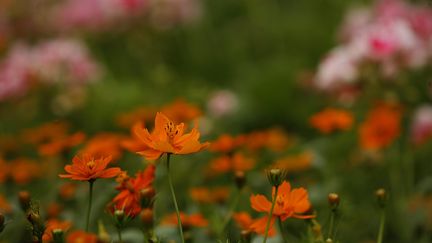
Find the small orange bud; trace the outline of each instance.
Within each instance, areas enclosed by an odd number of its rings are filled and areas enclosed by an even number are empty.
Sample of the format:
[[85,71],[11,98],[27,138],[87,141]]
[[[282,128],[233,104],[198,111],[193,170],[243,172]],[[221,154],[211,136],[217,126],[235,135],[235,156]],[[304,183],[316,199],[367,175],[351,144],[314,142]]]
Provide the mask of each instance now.
[[20,205],[22,209],[22,210],[26,212],[30,207],[31,197],[30,198],[30,193],[27,191],[21,191],[18,193],[18,197]]
[[244,171],[236,171],[235,174],[235,178],[234,178],[237,188],[239,189],[243,188],[246,182],[246,179]]
[[150,208],[143,208],[140,214],[141,223],[142,222],[145,228],[151,228],[153,225],[153,210]]
[[338,194],[334,193],[330,193],[328,196],[328,201],[330,206],[332,210],[336,210],[338,207],[340,202],[340,198]]

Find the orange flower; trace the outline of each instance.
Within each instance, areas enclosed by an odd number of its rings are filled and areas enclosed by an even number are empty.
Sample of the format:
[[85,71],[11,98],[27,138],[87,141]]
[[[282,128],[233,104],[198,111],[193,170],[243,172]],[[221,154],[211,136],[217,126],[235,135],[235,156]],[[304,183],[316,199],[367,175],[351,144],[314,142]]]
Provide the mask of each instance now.
[[[198,227],[206,227],[208,224],[208,222],[200,213],[187,215],[185,213],[181,212],[180,211],[180,216],[183,228]],[[170,225],[178,225],[178,223],[176,213],[173,213],[173,214],[166,216],[162,221],[163,224]]]
[[51,242],[53,238],[52,233],[53,230],[60,229],[64,232],[68,230],[71,226],[72,225],[71,222],[67,221],[60,221],[56,219],[51,219],[46,223],[46,227],[43,236],[43,242]]
[[19,158],[15,160],[14,160],[9,163],[11,176],[15,183],[20,184],[26,184],[33,180],[34,179],[40,176],[40,172],[41,172],[39,164],[31,160],[23,158]]
[[221,134],[216,140],[212,142],[210,147],[209,148],[210,151],[227,153],[232,151],[240,146],[244,143],[244,136],[239,136],[235,137],[228,134]]
[[380,104],[371,110],[368,115],[366,119],[360,126],[359,132],[360,134],[360,145],[363,149],[372,150],[376,150],[385,147],[389,145],[399,136],[401,129],[401,110],[399,106],[387,104]]
[[83,154],[88,154],[97,157],[103,157],[112,156],[113,160],[120,158],[122,154],[121,141],[125,138],[121,135],[110,133],[100,133],[93,137],[87,142],[85,147],[79,152]]
[[82,157],[76,156],[73,159],[73,165],[66,165],[64,169],[69,174],[64,174],[58,175],[62,178],[70,178],[73,180],[87,181],[91,181],[100,178],[111,178],[117,176],[121,172],[120,168],[116,167],[106,169],[107,165],[111,162],[112,157],[111,156],[103,158],[103,157],[99,159],[95,159],[88,155],[83,155]]
[[257,150],[263,148],[267,148],[277,152],[282,150],[286,148],[290,144],[290,140],[283,130],[279,128],[271,128],[271,129],[260,131],[255,131],[248,134],[245,139],[245,146],[251,150]]
[[229,188],[225,187],[218,187],[211,189],[206,188],[202,187],[195,187],[197,188],[192,188],[190,191],[190,195],[193,200],[200,203],[213,203],[215,202],[220,203],[225,202],[228,198],[230,193]]
[[348,130],[352,127],[354,120],[353,115],[348,111],[341,109],[331,108],[327,108],[312,116],[309,121],[312,126],[324,134],[328,134],[338,130],[344,130],[342,131]]
[[71,182],[67,182],[67,183],[62,184],[59,190],[59,196],[64,200],[69,200],[73,198],[75,194],[77,189],[77,185],[76,184]]
[[143,123],[139,122],[132,127],[131,132],[131,136],[130,138],[126,138],[121,141],[121,146],[125,149],[129,151],[134,153],[148,149],[148,148],[138,137],[135,133],[134,131],[137,129],[140,129],[143,125]]
[[155,127],[151,134],[149,133],[147,129],[138,127],[134,131],[137,136],[148,148],[142,151],[138,152],[138,154],[142,155],[148,160],[157,160],[163,153],[182,154],[188,154],[197,152],[207,147],[209,143],[200,144],[199,140],[200,134],[196,128],[193,128],[190,133],[184,134],[184,123],[176,125],[164,115],[158,112],[155,119]]
[[98,239],[96,235],[82,231],[75,231],[73,232],[68,234],[67,238],[66,239],[66,243],[97,243],[98,241]]
[[68,132],[68,126],[66,123],[58,122],[54,122],[52,123],[48,123],[36,128],[30,129],[23,133],[24,140],[29,142],[38,146],[38,151],[40,155],[49,156],[56,155],[62,152],[83,142],[86,136],[83,133],[79,132],[69,135]]
[[306,151],[299,154],[287,156],[280,159],[275,162],[271,167],[274,168],[279,168],[285,170],[283,171],[292,172],[296,172],[303,171],[310,168],[312,164],[313,159],[313,155],[310,151]]
[[136,174],[135,178],[124,177],[126,176],[122,174],[122,178],[120,181],[121,184],[116,189],[120,191],[117,195],[113,200],[114,205],[115,209],[123,209],[126,214],[133,217],[139,214],[141,210],[140,199],[141,201],[141,196],[140,192],[144,189],[152,187],[152,185],[155,175],[155,169],[156,169],[154,165],[149,165],[144,171]]
[[[308,198],[307,190],[303,188],[300,188],[292,190],[290,185],[288,182],[284,181],[279,187],[274,208],[273,213],[271,220],[271,226],[274,222],[277,217],[278,217],[283,221],[291,217],[303,219],[308,218],[313,218],[315,215],[301,215],[310,209],[311,205]],[[253,195],[250,197],[251,207],[255,210],[259,212],[270,213],[272,203],[264,196],[259,194],[257,195]],[[258,220],[254,222],[252,226],[256,232],[264,232],[268,220],[266,215],[265,217]],[[274,186],[272,196],[276,192]]]
[[243,171],[247,171],[252,169],[253,168],[255,164],[255,160],[251,158],[248,158],[243,155],[243,153],[237,152],[239,153],[235,153],[232,157],[228,156],[223,156],[210,161],[209,168],[209,173],[212,175],[229,172]]
[[174,122],[179,123],[183,121],[190,121],[199,117],[202,113],[200,109],[196,106],[192,104],[188,103],[182,99],[177,99],[172,103],[166,106],[162,107],[161,111],[172,119]]
[[[234,213],[233,217],[238,226],[243,230],[251,232],[254,232],[258,234],[263,235],[265,234],[265,228],[259,227],[257,229],[255,222],[256,222],[248,213],[244,212]],[[268,234],[270,237],[275,235],[276,232],[273,226],[269,230]],[[268,218],[264,218],[265,220]]]
[[0,195],[0,212],[4,214],[5,213],[11,213],[12,211],[12,206],[10,204],[3,195]]

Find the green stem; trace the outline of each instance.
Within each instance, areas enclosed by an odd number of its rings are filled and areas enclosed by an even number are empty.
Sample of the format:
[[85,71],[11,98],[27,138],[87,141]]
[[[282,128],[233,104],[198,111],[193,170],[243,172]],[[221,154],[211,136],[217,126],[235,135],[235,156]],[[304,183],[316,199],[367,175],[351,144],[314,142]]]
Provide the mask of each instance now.
[[170,174],[170,153],[168,153],[167,156],[167,168],[168,180],[172,197],[174,204],[176,212],[178,224],[178,226],[182,242],[183,243],[186,241],[184,239],[182,225],[180,215],[175,194],[172,181]]
[[335,210],[331,210],[330,221],[328,234],[327,239],[335,240],[333,239],[334,237],[334,231],[336,212]]
[[380,222],[379,231],[377,241],[377,243],[381,243],[383,242],[384,232],[386,216],[385,212],[385,208],[384,207],[381,209],[381,213]]
[[118,238],[120,243],[123,243],[122,238],[121,228],[119,227],[117,227]]
[[271,221],[273,214],[273,212],[277,196],[278,191],[278,187],[279,186],[275,187],[275,193],[273,199],[272,197],[272,202],[271,209],[268,216],[268,220],[266,226],[264,238],[263,243],[266,243],[268,235],[268,233]]
[[230,221],[237,207],[239,200],[241,191],[240,191],[237,193],[236,194],[232,204],[231,205],[230,209],[223,222],[222,225],[220,234],[222,235],[222,234]]
[[87,213],[86,224],[86,232],[89,232],[89,230],[90,216],[91,212],[92,199],[93,191],[93,186],[94,180],[89,180],[89,200]]
[[288,241],[286,233],[284,230],[281,218],[279,216],[278,219],[278,223],[280,230],[282,238],[284,243],[288,243]]

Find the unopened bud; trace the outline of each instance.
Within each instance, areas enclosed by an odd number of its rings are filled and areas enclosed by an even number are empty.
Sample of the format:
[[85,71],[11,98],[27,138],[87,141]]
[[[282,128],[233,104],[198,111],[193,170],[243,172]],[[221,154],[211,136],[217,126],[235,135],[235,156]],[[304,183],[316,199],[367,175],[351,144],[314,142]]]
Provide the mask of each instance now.
[[386,191],[384,190],[386,189],[380,188],[375,191],[375,194],[377,198],[378,203],[380,207],[385,207],[387,200],[388,196]]
[[143,208],[140,214],[141,223],[142,222],[145,228],[152,228],[153,226],[153,210],[150,208]]
[[53,229],[52,233],[53,237],[53,242],[56,243],[64,243],[64,233],[62,229]]
[[30,223],[34,225],[39,224],[41,219],[40,215],[33,212],[29,212],[31,213],[28,213],[27,218]]
[[235,174],[235,178],[234,178],[236,185],[238,189],[242,189],[244,186],[246,182],[246,179],[244,171],[236,171]]
[[331,208],[331,210],[336,210],[338,207],[340,202],[340,198],[338,194],[334,193],[330,193],[328,196],[328,201]]
[[271,169],[268,171],[267,172],[267,176],[269,181],[271,185],[275,187],[279,187],[282,183],[285,178],[285,173],[281,169],[275,168],[276,169]]
[[148,208],[153,206],[154,198],[156,194],[156,193],[153,187],[149,187],[140,191],[141,203],[141,207],[144,208]]
[[241,239],[242,237],[243,242],[249,242],[247,243],[251,242],[251,232],[248,230],[242,230],[240,234],[241,234]]
[[123,210],[115,210],[114,215],[114,216],[116,223],[117,226],[120,227],[123,225],[125,218],[125,214]]
[[27,191],[20,191],[18,194],[18,199],[21,207],[24,212],[27,212],[30,208],[31,200],[30,193]]

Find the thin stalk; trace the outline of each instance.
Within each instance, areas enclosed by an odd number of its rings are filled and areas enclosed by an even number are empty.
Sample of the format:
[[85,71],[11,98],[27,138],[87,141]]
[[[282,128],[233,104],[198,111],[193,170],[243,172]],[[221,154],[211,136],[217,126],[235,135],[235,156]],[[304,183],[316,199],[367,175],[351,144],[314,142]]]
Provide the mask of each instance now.
[[263,243],[266,243],[268,235],[268,233],[271,221],[276,200],[278,191],[278,187],[275,187],[275,193],[273,199],[272,197],[272,202],[271,209],[268,216],[268,220],[266,225],[264,238]]
[[331,210],[330,218],[329,229],[327,239],[335,240],[333,239],[334,237],[334,232],[336,212],[335,210]]
[[282,221],[280,217],[278,217],[278,223],[280,230],[282,238],[284,243],[288,243],[288,241],[286,233],[283,228],[283,226]]
[[86,223],[86,232],[89,232],[89,227],[91,211],[92,201],[93,192],[93,188],[94,180],[89,180],[89,198],[87,214]]
[[386,216],[385,212],[385,208],[382,208],[381,210],[380,223],[378,235],[377,239],[377,243],[382,243],[383,241],[385,225]]
[[170,174],[170,155],[172,155],[168,153],[167,156],[167,168],[168,180],[172,197],[174,204],[176,212],[178,224],[180,235],[182,242],[183,243],[185,242],[184,238],[182,225],[180,215],[176,198],[173,186],[172,180]]
[[121,228],[117,227],[117,231],[118,237],[120,243],[123,243],[122,238]]

